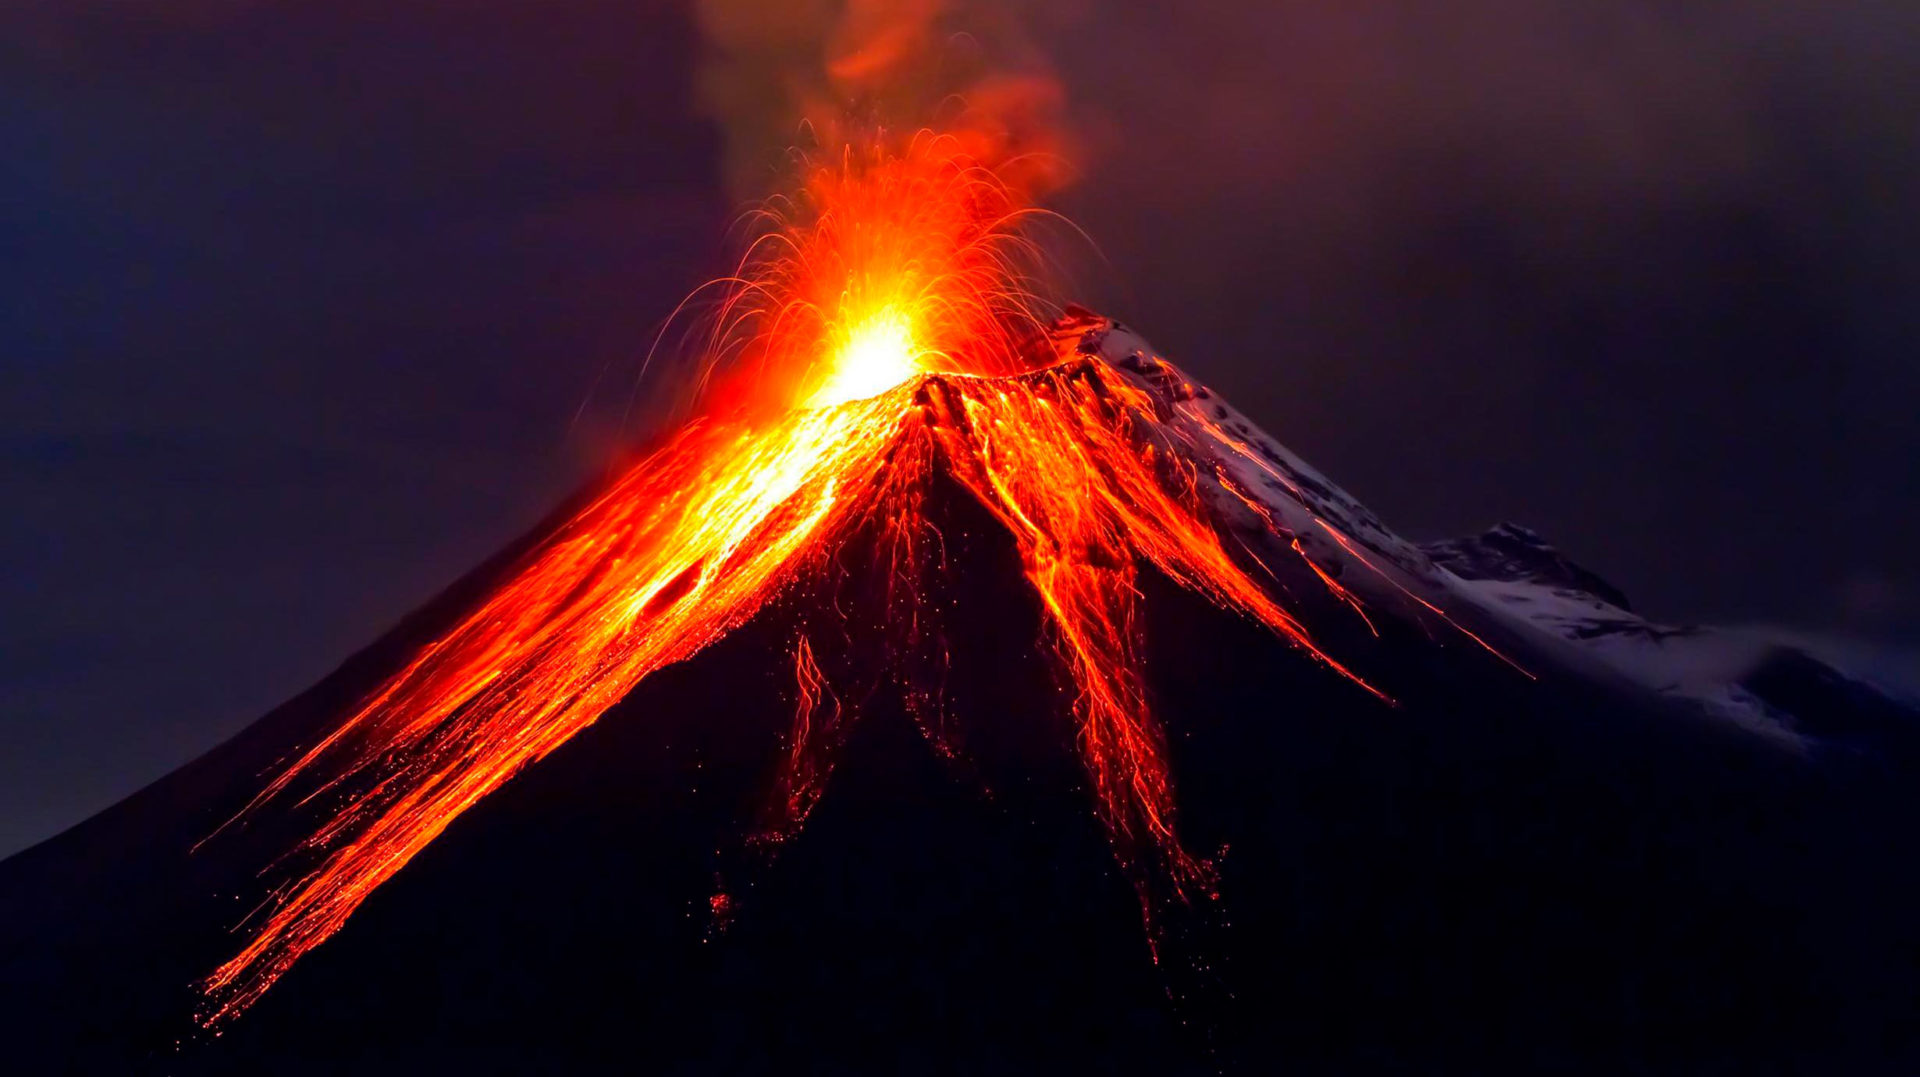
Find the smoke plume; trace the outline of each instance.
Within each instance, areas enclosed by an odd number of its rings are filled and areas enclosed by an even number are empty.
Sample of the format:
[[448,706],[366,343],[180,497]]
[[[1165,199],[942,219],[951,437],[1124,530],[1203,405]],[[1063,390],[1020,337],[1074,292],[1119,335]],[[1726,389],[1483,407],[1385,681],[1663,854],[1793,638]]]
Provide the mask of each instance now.
[[710,51],[698,82],[700,100],[725,133],[726,173],[735,194],[746,199],[764,195],[781,175],[791,149],[827,151],[875,138],[902,142],[924,127],[963,139],[971,157],[994,168],[1004,181],[1032,195],[1043,194],[1067,182],[1073,154],[1065,123],[1065,100],[1058,78],[1019,20],[1003,5],[942,0],[803,0],[775,5],[756,0],[699,0],[696,13]]

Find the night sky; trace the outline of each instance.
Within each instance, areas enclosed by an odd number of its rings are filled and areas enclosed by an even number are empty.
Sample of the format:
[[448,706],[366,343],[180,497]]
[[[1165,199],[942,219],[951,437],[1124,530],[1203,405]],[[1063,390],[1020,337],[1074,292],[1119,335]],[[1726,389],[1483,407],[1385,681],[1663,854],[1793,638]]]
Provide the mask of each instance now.
[[[192,757],[300,689],[539,517],[642,429],[634,379],[655,330],[685,292],[725,267],[734,200],[721,183],[720,138],[694,102],[701,43],[685,5],[650,1],[27,0],[0,11],[0,628],[0,855],[47,836]],[[1778,2],[1391,0],[1365,5],[1082,3],[1046,5],[1031,28],[1057,64],[1087,150],[1082,180],[1056,201],[1100,247],[1067,254],[1081,296],[1130,323],[1413,538],[1447,537],[1509,519],[1534,526],[1661,619],[1774,624],[1905,648],[1920,646],[1920,570],[1916,570],[1920,296],[1920,7]]]

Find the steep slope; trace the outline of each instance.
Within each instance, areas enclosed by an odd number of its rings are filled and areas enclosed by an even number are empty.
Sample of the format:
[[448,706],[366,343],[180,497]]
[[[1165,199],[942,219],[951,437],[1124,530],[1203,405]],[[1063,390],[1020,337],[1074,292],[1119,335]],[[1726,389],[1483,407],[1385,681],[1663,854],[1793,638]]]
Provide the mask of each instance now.
[[[886,537],[869,527],[851,536],[827,574],[794,588],[706,650],[649,678],[603,718],[462,816],[219,1039],[192,1039],[193,983],[232,953],[231,927],[275,879],[258,873],[324,817],[324,806],[276,803],[192,853],[191,847],[250,798],[270,765],[314,738],[495,585],[516,559],[505,554],[315,688],[196,764],[0,869],[0,1027],[25,1072],[337,1072],[860,1071],[1353,1072],[1483,1072],[1496,1067],[1598,1072],[1764,1072],[1794,1065],[1898,1073],[1914,1062],[1914,801],[1902,752],[1808,753],[1655,692],[1476,592],[1460,559],[1423,553],[1119,325],[1080,315],[1056,327],[1062,359],[1151,393],[1156,421],[1179,437],[1222,540],[1264,572],[1321,645],[1393,702],[1151,570],[1139,578],[1148,696],[1167,726],[1185,845],[1217,859],[1220,898],[1165,908],[1152,935],[1095,814],[1060,684],[1015,541],[959,480],[935,474],[925,501],[945,552],[922,597],[946,622],[945,720],[932,741],[885,682],[840,688],[854,714],[825,793],[796,836],[758,843],[794,709],[793,633],[809,627],[828,667],[860,662],[886,611],[869,573]],[[1800,711],[1822,711],[1817,680],[1798,685]]]
[[1427,544],[1422,549],[1446,572],[1453,590],[1512,623],[1569,644],[1648,691],[1683,702],[1702,713],[1801,752],[1836,750],[1908,755],[1920,746],[1913,708],[1865,678],[1848,673],[1774,632],[1656,624],[1632,612],[1624,593],[1568,559],[1537,534],[1515,524],[1503,524],[1481,536]]

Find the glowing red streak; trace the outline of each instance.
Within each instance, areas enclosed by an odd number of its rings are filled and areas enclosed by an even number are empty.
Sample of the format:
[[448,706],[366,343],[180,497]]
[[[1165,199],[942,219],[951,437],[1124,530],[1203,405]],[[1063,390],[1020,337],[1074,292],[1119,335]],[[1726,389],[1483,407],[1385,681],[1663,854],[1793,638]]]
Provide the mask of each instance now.
[[766,840],[779,842],[797,832],[824,790],[831,766],[830,738],[835,737],[843,710],[815,659],[809,641],[803,636],[795,645],[796,704],[795,717],[774,798],[773,816],[764,834]]

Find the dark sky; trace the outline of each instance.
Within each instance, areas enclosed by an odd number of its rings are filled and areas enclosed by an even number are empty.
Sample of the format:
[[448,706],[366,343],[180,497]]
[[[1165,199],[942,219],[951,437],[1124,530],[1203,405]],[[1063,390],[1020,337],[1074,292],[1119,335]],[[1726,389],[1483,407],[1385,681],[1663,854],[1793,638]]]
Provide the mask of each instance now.
[[[732,204],[719,183],[719,140],[692,103],[698,44],[682,4],[654,1],[30,0],[0,12],[0,605],[0,854],[51,834],[203,750],[299,689],[534,520],[607,457],[652,331],[684,293],[721,267]],[[1906,645],[1920,640],[1917,489],[1920,295],[1920,7],[1779,2],[1388,0],[1368,5],[1081,3],[1049,7],[1039,25],[1094,153],[1061,204],[1104,252],[1081,286],[1415,538],[1440,537],[1511,519],[1533,524],[1663,619],[1776,623]]]

